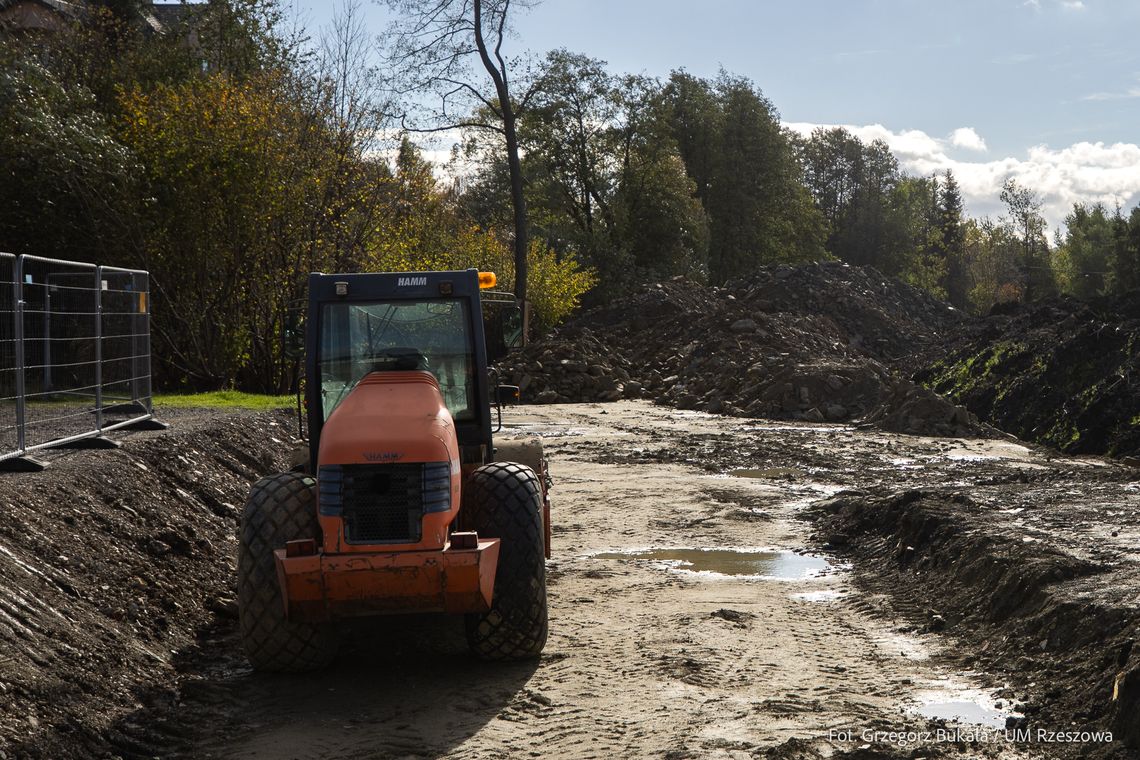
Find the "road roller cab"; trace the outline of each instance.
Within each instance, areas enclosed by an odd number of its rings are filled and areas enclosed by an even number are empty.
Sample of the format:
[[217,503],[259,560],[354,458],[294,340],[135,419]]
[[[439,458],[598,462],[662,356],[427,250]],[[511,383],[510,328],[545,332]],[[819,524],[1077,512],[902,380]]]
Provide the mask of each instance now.
[[366,615],[414,612],[465,613],[470,647],[481,657],[506,659],[536,657],[545,643],[547,626],[544,560],[549,554],[549,509],[544,461],[536,441],[494,444],[500,401],[517,396],[517,389],[492,384],[488,372],[488,342],[500,354],[522,333],[511,298],[482,299],[481,292],[494,285],[494,275],[471,270],[450,272],[311,275],[305,327],[305,401],[308,435],[308,462],[294,470],[258,481],[244,510],[239,555],[239,603],[243,644],[254,667],[267,670],[295,670],[319,667],[335,656],[339,620]]

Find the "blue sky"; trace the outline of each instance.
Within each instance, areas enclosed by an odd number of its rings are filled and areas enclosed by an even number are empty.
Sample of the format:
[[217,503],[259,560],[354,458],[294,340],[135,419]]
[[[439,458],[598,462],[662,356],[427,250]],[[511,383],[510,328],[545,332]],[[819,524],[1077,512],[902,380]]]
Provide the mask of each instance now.
[[[608,61],[612,70],[664,77],[675,67],[703,76],[714,76],[720,67],[751,78],[774,103],[788,127],[805,132],[817,125],[846,125],[865,138],[884,138],[909,171],[926,174],[952,168],[962,183],[971,214],[998,214],[997,190],[1010,175],[1042,193],[1051,225],[1056,227],[1074,200],[1120,202],[1130,207],[1140,202],[1140,50],[1135,38],[1140,28],[1140,1],[1127,0],[707,0],[699,4],[686,0],[547,0],[518,16],[511,53],[536,53],[560,46]],[[314,33],[330,21],[336,3],[325,0],[284,0]],[[379,35],[385,27],[386,12],[378,3],[363,3],[370,29]]]

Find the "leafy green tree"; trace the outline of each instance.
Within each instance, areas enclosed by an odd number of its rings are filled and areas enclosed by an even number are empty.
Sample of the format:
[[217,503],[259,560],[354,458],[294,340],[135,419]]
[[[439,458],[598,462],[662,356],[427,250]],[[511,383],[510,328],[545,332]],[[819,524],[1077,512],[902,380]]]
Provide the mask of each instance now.
[[1000,196],[1008,211],[1008,221],[1017,237],[1021,248],[1020,262],[1022,293],[1024,300],[1031,301],[1057,291],[1050,258],[1048,242],[1045,236],[1046,224],[1042,212],[1043,203],[1036,192],[1021,185],[1012,178],[1005,181]]
[[686,174],[682,160],[675,152],[663,148],[653,149],[658,143],[650,142],[641,150],[632,150],[624,162],[621,180],[615,199],[617,214],[616,224],[622,247],[627,252],[639,279],[657,280],[681,274],[700,281],[707,279],[707,259],[709,244],[708,221],[701,203],[694,195],[694,185]]
[[520,130],[525,153],[530,206],[539,210],[539,232],[556,248],[577,251],[584,259],[602,267],[607,275],[622,271],[627,263],[620,261],[613,196],[618,182],[619,121],[623,108],[615,79],[606,69],[604,62],[558,49],[546,55],[531,89],[531,101]]
[[682,71],[674,71],[662,90],[663,115],[670,128],[687,173],[695,184],[695,196],[707,207],[710,191],[718,175],[723,171],[719,153],[718,141],[723,121],[721,108],[711,84]]
[[1111,292],[1118,295],[1140,288],[1140,205],[1132,210],[1130,216],[1126,218],[1118,207],[1113,218],[1113,241],[1108,283]]
[[886,258],[899,264],[901,277],[913,285],[941,299],[946,299],[945,281],[948,266],[940,220],[939,185],[937,178],[902,177],[894,188],[885,228],[889,253]]
[[140,168],[134,154],[117,139],[111,122],[96,109],[94,96],[82,86],[63,83],[35,58],[22,56],[9,48],[0,50],[0,239],[10,252],[111,263],[127,263],[137,234],[135,219],[140,207],[136,181]]
[[1058,276],[1063,282],[1063,289],[1082,299],[1087,299],[1100,295],[1105,291],[1110,259],[1113,249],[1115,233],[1113,219],[1102,204],[1088,205],[1077,202],[1065,219],[1066,233],[1057,249],[1055,258],[1060,262]]
[[970,284],[965,249],[964,205],[959,186],[951,171],[947,170],[940,191],[938,210],[938,222],[945,265],[945,275],[942,281],[942,286],[951,304],[961,309],[968,307]]
[[977,313],[987,313],[995,304],[1021,300],[1023,296],[1022,271],[1020,265],[1021,245],[1012,226],[1007,223],[999,223],[986,216],[980,220],[967,220],[964,231],[967,270],[971,281],[970,302],[972,309]]
[[891,197],[896,191],[902,179],[897,161],[887,145],[880,139],[865,145],[862,153],[853,204],[835,248],[846,252],[846,260],[850,263],[876,266],[889,274],[896,274],[904,269],[904,262],[892,234],[892,210]]
[[[519,126],[531,234],[561,254],[572,254],[599,272],[600,286],[594,297],[603,298],[623,292],[632,281],[685,274],[704,278],[708,243],[707,222],[671,136],[660,118],[659,87],[644,77],[611,75],[603,62],[563,50],[551,51],[536,69]],[[465,191],[463,201],[477,219],[490,225],[504,216],[494,208],[503,205],[505,172],[494,150],[489,152],[476,131],[467,140],[465,154],[468,160],[474,157],[481,171]]]
[[847,223],[861,186],[864,144],[847,130],[842,128],[817,128],[808,139],[799,145],[800,154],[804,167],[804,181],[827,222],[830,230],[828,249],[846,260],[836,249],[841,230]]
[[697,79],[683,72],[674,72],[663,92],[664,115],[709,221],[709,278],[716,283],[746,273],[763,264],[808,261],[823,257],[824,221],[804,187],[792,139],[782,130],[776,109],[748,80],[723,73],[713,82]]
[[[819,128],[800,148],[806,184],[819,208],[829,223],[828,251],[847,263],[874,266],[889,274],[900,274],[906,270],[916,221],[904,217],[910,211],[918,214],[922,225],[927,224],[929,203],[916,208],[915,201],[927,200],[923,195],[914,195],[914,188],[900,188],[904,179],[896,160],[886,144],[877,140],[867,144],[843,128]],[[927,245],[926,233],[917,234],[922,245]]]

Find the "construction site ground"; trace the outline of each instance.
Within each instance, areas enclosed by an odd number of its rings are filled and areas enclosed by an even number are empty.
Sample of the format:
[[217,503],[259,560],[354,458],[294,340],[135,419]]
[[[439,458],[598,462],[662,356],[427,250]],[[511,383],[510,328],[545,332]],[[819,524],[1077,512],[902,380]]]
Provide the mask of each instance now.
[[1137,620],[1140,472],[1103,459],[1066,457],[1008,439],[924,438],[855,427],[726,417],[635,401],[512,408],[506,416],[508,431],[542,435],[551,466],[554,556],[548,564],[551,636],[537,663],[479,663],[466,654],[460,620],[433,616],[389,618],[352,626],[348,645],[332,668],[312,675],[276,676],[251,673],[239,650],[233,589],[238,511],[252,480],[283,465],[293,421],[282,413],[183,412],[168,432],[129,435],[120,450],[58,454],[47,473],[3,476],[0,495],[9,518],[0,530],[0,757],[422,758],[629,757],[705,758],[928,757],[1136,757],[1140,678],[1131,644]]

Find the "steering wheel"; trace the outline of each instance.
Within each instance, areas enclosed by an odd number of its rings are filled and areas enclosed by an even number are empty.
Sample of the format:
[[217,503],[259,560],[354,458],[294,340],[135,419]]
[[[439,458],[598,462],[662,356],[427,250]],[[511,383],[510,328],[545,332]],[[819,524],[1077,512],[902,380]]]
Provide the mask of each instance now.
[[419,370],[430,371],[428,361],[425,355],[416,348],[408,347],[391,347],[382,350],[374,356],[372,371],[408,371]]

